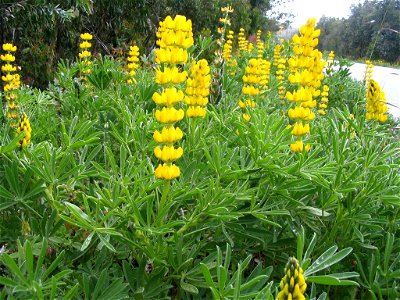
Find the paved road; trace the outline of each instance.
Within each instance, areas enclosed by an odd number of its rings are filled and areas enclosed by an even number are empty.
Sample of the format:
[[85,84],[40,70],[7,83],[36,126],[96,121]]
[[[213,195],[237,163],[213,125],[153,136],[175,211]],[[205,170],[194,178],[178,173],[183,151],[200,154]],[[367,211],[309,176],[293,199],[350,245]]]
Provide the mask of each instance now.
[[[396,118],[400,118],[400,69],[389,68],[387,67],[374,66],[373,70],[373,74],[372,78],[377,81],[385,93],[390,113]],[[364,64],[356,63],[349,68],[352,74],[352,77],[358,80],[363,80],[366,65]]]

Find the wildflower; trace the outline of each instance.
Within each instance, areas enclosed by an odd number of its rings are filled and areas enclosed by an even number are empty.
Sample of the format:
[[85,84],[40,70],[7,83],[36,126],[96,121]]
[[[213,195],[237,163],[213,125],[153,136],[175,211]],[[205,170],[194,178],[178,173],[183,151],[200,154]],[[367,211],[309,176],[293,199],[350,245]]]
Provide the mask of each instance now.
[[327,68],[327,72],[329,73],[332,69],[334,62],[334,60],[335,56],[334,51],[330,51],[329,55],[328,53]]
[[[17,49],[17,47],[10,43],[2,44],[2,49],[8,52],[3,55],[0,55],[0,59],[6,63],[0,69],[5,73],[1,78],[4,83],[4,90],[5,98],[7,101],[7,117],[11,119],[16,119],[18,116],[17,110],[18,106],[16,103],[17,96],[15,90],[19,89],[21,84],[20,77],[19,73],[14,73],[17,71],[17,67],[12,64],[15,60],[15,56],[10,52],[15,52]],[[12,120],[11,127],[13,127],[16,125]]]
[[247,52],[248,48],[248,42],[245,36],[244,28],[240,28],[239,34],[238,37],[238,47],[239,45],[238,53],[239,57],[243,52]]
[[229,13],[233,13],[234,11],[232,7],[230,6],[226,6],[228,7],[223,7],[221,8],[221,12]]
[[282,59],[279,59],[276,72],[275,71],[277,82],[278,80],[278,91],[279,99],[283,100],[285,97],[286,88],[285,87],[283,81],[284,81],[284,77],[286,66],[286,61],[284,58],[280,58]]
[[367,60],[366,62],[366,66],[365,70],[364,79],[366,86],[368,86],[369,82],[372,78],[373,68],[374,66],[371,61]]
[[79,59],[80,57],[80,62],[81,72],[83,80],[87,80],[86,79],[85,75],[92,73],[90,67],[91,63],[90,58],[92,54],[91,55],[90,49],[92,45],[89,41],[93,38],[91,34],[87,33],[83,33],[79,35],[82,41],[79,45],[81,51],[78,55]]
[[18,134],[23,132],[25,135],[19,142],[21,148],[23,148],[27,146],[30,142],[31,136],[31,131],[32,131],[30,123],[28,118],[25,113],[21,117],[19,122],[17,128],[16,134],[19,135]]
[[136,46],[130,46],[130,49],[128,53],[127,64],[127,68],[129,73],[129,77],[127,81],[128,84],[131,84],[136,81],[134,78],[135,73],[136,75],[136,70],[139,66],[139,48]]
[[[167,180],[171,180],[180,176],[180,168],[172,163],[183,155],[183,149],[180,147],[176,148],[172,145],[183,138],[183,132],[178,128],[173,125],[184,118],[184,110],[173,107],[181,102],[185,98],[183,91],[179,89],[177,85],[186,81],[188,73],[177,66],[187,62],[188,58],[187,48],[193,45],[192,21],[183,16],[177,14],[173,20],[169,15],[162,21],[156,34],[157,38],[157,44],[160,48],[155,50],[156,57],[155,61],[160,65],[156,70],[156,82],[163,86],[161,92],[155,92],[152,97],[153,101],[163,108],[155,110],[155,117],[157,121],[164,125],[161,131],[155,131],[153,135],[154,140],[163,146],[155,146],[154,153],[156,158],[161,160],[164,164],[159,164],[155,171],[156,178]],[[133,55],[136,49],[131,49]],[[197,85],[191,87],[194,89]]]
[[8,62],[6,63],[14,62],[15,60],[15,56],[9,53],[8,53],[4,55],[0,55],[0,59],[3,61]]
[[388,107],[386,104],[386,100],[384,92],[381,89],[379,85],[375,80],[371,79],[368,85],[366,99],[367,97],[367,103],[366,110],[367,108],[366,117],[367,120],[377,120],[382,123],[386,122],[388,118],[386,112],[388,111]]
[[175,179],[176,178],[180,176],[180,168],[173,164],[163,163],[165,164],[159,164],[157,168],[155,170],[155,176],[160,179],[169,180]]
[[81,35],[80,33],[80,37],[82,40],[89,41],[87,40],[92,40],[93,36],[91,34],[87,33],[82,33]]
[[324,85],[323,88],[323,90],[321,94],[321,101],[319,104],[319,108],[318,113],[321,115],[326,115],[327,104],[329,100],[328,98],[329,92],[329,87],[326,85]]
[[290,257],[285,268],[285,275],[280,282],[280,291],[277,296],[277,300],[304,300],[306,299],[304,295],[307,285],[305,281],[305,278],[303,274],[303,269],[299,265],[298,261],[294,257]]
[[[295,55],[288,60],[289,67],[291,72],[288,77],[289,82],[297,87],[294,90],[286,92],[286,99],[296,104],[294,108],[289,109],[288,114],[289,118],[295,121],[291,134],[295,137],[295,141],[290,145],[290,149],[295,152],[309,151],[310,145],[304,146],[302,138],[310,132],[310,122],[316,115],[310,110],[318,105],[315,99],[321,94],[320,88],[323,75],[324,62],[322,60],[322,53],[315,48],[318,44],[318,38],[320,31],[315,29],[315,18],[310,18],[306,24],[300,27],[299,31],[300,35],[296,34],[292,37],[293,49]],[[325,93],[322,98],[326,101],[325,97],[327,92],[325,88]],[[325,103],[321,103],[320,109],[324,108]]]

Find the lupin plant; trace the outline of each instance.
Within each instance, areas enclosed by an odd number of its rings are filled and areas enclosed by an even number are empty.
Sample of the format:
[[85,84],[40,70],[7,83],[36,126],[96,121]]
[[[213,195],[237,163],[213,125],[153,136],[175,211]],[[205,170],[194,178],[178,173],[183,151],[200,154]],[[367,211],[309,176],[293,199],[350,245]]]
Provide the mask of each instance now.
[[184,154],[181,147],[175,148],[173,145],[183,137],[183,133],[179,128],[174,126],[176,122],[182,120],[184,116],[184,111],[180,108],[174,108],[184,100],[184,93],[177,86],[187,80],[187,71],[181,71],[179,67],[185,64],[188,59],[188,55],[187,48],[193,45],[192,21],[183,16],[177,14],[173,20],[169,15],[160,24],[157,34],[157,44],[160,48],[155,50],[156,58],[156,63],[159,65],[156,71],[156,82],[162,86],[161,93],[155,92],[152,97],[153,101],[162,109],[155,110],[155,119],[163,125],[163,130],[155,132],[153,136],[155,141],[162,145],[154,148],[154,155],[164,163],[159,165],[155,170],[155,175],[158,179],[171,180],[180,176],[180,168],[173,163]]
[[329,92],[329,86],[327,85],[323,85],[323,90],[322,88],[320,103],[318,104],[319,110],[318,108],[318,113],[321,115],[326,115],[326,110],[328,106],[329,98],[328,100]]
[[373,70],[374,66],[371,61],[367,60],[366,59],[365,65],[366,63],[364,78],[365,84],[368,88],[369,82],[372,78]]
[[81,42],[79,46],[80,50],[82,51],[78,55],[80,59],[81,69],[82,80],[86,80],[86,75],[91,73],[91,70],[90,65],[92,64],[91,59],[91,54],[90,49],[92,45],[90,42],[91,41],[93,37],[91,34],[87,33],[83,33],[81,34],[80,35]]
[[382,123],[387,122],[388,118],[387,114],[388,108],[386,101],[385,95],[378,83],[374,80],[370,78],[368,85],[366,98],[367,102],[366,107],[366,120],[376,120]]
[[238,55],[239,57],[244,53],[248,51],[248,42],[245,36],[245,32],[244,28],[240,28],[240,30],[238,36]]
[[226,41],[223,47],[223,57],[230,75],[234,75],[236,73],[237,61],[236,59],[232,57],[232,51],[234,32],[230,29],[226,38]]
[[24,148],[30,143],[31,135],[31,131],[32,131],[29,119],[26,114],[23,114],[20,119],[17,127],[16,134],[24,133],[25,134],[19,142],[20,148]]
[[324,76],[322,72],[324,65],[321,52],[314,48],[318,45],[318,37],[321,30],[315,30],[316,18],[310,18],[305,25],[300,27],[300,36],[295,34],[292,39],[294,46],[294,56],[290,58],[288,62],[291,67],[291,73],[288,78],[289,82],[296,86],[295,91],[286,93],[286,99],[296,104],[295,107],[288,110],[289,118],[295,122],[292,128],[291,134],[296,138],[290,145],[290,149],[294,152],[298,152],[309,151],[311,146],[308,143],[305,147],[302,138],[310,132],[310,121],[314,120],[315,114],[311,110],[317,106],[315,98],[319,96],[321,92],[319,89],[322,80]]
[[209,88],[211,82],[210,69],[207,60],[203,59],[191,65],[190,73],[190,77],[187,81],[186,96],[184,100],[189,107],[187,108],[186,115],[189,118],[202,118],[206,115],[206,111],[204,107],[208,104]]
[[264,44],[262,40],[261,41],[261,36],[262,32],[263,31],[259,30],[257,32],[256,38],[257,54],[257,58],[261,59],[262,57],[263,59],[264,49]]
[[280,58],[278,61],[277,69],[275,73],[276,74],[276,78],[278,82],[278,91],[279,99],[283,100],[285,99],[285,95],[286,89],[284,85],[284,77],[286,66],[286,61],[284,58]]
[[5,98],[7,101],[7,117],[12,120],[11,126],[15,126],[14,120],[18,118],[18,114],[17,110],[19,106],[16,104],[17,98],[16,90],[20,88],[20,76],[17,72],[16,74],[17,68],[13,63],[15,62],[15,57],[13,53],[16,53],[17,47],[10,43],[2,44],[2,49],[7,52],[0,56],[1,61],[4,62],[1,69],[4,73],[2,79],[4,82],[4,90]]
[[305,300],[306,298],[304,294],[306,290],[307,286],[305,278],[303,274],[303,269],[301,268],[297,259],[293,257],[290,257],[286,265],[285,270],[285,274],[280,283],[280,291],[277,296],[276,300]]
[[127,68],[129,72],[129,77],[127,81],[128,84],[131,84],[136,82],[136,80],[134,77],[136,73],[136,70],[139,66],[139,49],[136,45],[134,46],[130,46],[127,59]]
[[276,67],[279,65],[279,62],[281,58],[281,44],[276,44],[276,46],[274,48],[273,62],[273,66]]
[[327,73],[331,72],[332,70],[332,69],[334,62],[335,56],[334,51],[330,51],[328,55],[327,66]]
[[255,97],[261,94],[263,86],[265,82],[265,75],[261,73],[263,69],[262,66],[263,60],[254,58],[249,60],[248,64],[245,70],[245,74],[242,78],[244,85],[242,89],[242,93],[243,97],[238,103],[243,112],[242,116],[245,122],[249,121],[251,117],[250,110],[256,106]]

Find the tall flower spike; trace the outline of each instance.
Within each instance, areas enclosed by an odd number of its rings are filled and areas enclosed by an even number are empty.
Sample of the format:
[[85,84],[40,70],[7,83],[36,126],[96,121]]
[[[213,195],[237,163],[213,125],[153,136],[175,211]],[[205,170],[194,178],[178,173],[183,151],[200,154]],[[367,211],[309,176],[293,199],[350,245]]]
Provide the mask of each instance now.
[[211,83],[210,68],[208,64],[207,60],[203,59],[194,63],[190,70],[190,77],[187,82],[186,94],[189,95],[185,97],[185,103],[189,106],[186,113],[187,117],[192,118],[201,118],[205,116],[206,112],[204,108],[208,103],[209,87]]
[[240,28],[239,34],[238,37],[238,56],[239,56],[243,55],[241,54],[248,51],[248,42],[245,36],[245,32],[244,28]]
[[81,43],[79,45],[81,51],[78,55],[80,59],[81,69],[82,79],[86,81],[86,75],[91,73],[91,69],[90,66],[92,63],[90,57],[91,59],[91,54],[90,49],[92,45],[90,42],[93,38],[91,34],[87,33],[84,33],[80,34]]
[[321,115],[326,115],[326,110],[328,106],[327,104],[329,100],[328,98],[329,94],[329,87],[328,85],[324,85],[323,88],[323,90],[321,94],[321,100],[320,100],[318,113]]
[[175,123],[183,119],[184,115],[184,110],[175,108],[184,98],[184,92],[178,88],[178,85],[186,81],[187,75],[187,71],[182,71],[180,65],[186,64],[188,57],[187,48],[193,45],[192,23],[183,16],[177,14],[173,20],[169,15],[160,24],[157,34],[157,44],[160,48],[155,50],[156,57],[156,61],[159,65],[156,70],[156,82],[162,86],[161,92],[154,92],[152,99],[160,108],[155,111],[155,119],[164,126],[161,131],[155,131],[153,135],[154,140],[162,146],[155,146],[154,152],[155,156],[163,162],[155,170],[156,179],[171,180],[180,176],[180,168],[174,164],[174,161],[180,158],[183,154],[183,150],[181,147],[175,148],[174,144],[183,138],[183,132],[177,127],[175,127]]
[[285,268],[285,274],[280,283],[280,291],[277,296],[277,300],[304,300],[306,299],[304,295],[307,285],[303,273],[303,269],[299,265],[298,261],[294,257],[290,257],[288,261]]
[[18,134],[23,132],[25,135],[19,142],[20,147],[23,148],[27,146],[30,142],[31,136],[31,131],[32,131],[30,123],[28,118],[26,114],[23,114],[21,117],[19,122],[17,128],[16,134],[19,135]]
[[136,81],[134,77],[136,73],[136,70],[139,66],[139,48],[136,46],[130,46],[130,49],[128,53],[127,64],[127,68],[129,72],[129,78],[127,81],[128,84],[132,84],[132,83],[136,82]]
[[328,53],[327,68],[327,73],[331,72],[334,62],[334,60],[335,56],[334,51],[330,51],[329,55]]
[[366,117],[367,120],[376,120],[382,123],[386,122],[388,119],[387,113],[388,107],[386,104],[386,100],[384,92],[381,89],[378,83],[374,79],[370,79],[368,84],[367,93],[366,100],[367,98],[367,103],[366,110],[367,108]]
[[[315,48],[318,44],[318,37],[321,30],[315,30],[316,18],[310,18],[305,25],[301,26],[299,31],[300,35],[295,34],[292,39],[294,55],[288,61],[291,74],[289,74],[288,79],[291,84],[296,86],[295,90],[286,92],[286,99],[296,104],[294,111],[300,111],[300,108],[304,108],[301,114],[295,114],[289,110],[288,115],[295,123],[291,132],[294,137],[294,142],[290,145],[290,149],[295,152],[309,151],[310,145],[304,146],[302,139],[310,130],[309,122],[316,117],[312,110],[317,104],[315,98],[321,95],[320,87],[321,81],[324,77],[323,73],[324,63],[322,59],[322,53]],[[294,114],[297,118],[293,118]]]
[[369,82],[372,78],[373,70],[374,66],[371,61],[367,60],[366,61],[366,67],[365,69],[364,80],[367,87],[369,84]]
[[5,98],[7,101],[7,117],[12,120],[11,127],[16,126],[15,121],[18,117],[18,113],[17,96],[16,90],[20,89],[20,75],[16,73],[17,67],[12,64],[15,62],[15,57],[13,53],[17,51],[17,47],[10,43],[2,44],[2,49],[7,52],[3,55],[0,55],[0,60],[6,64],[1,65],[1,70],[6,74],[1,77],[4,82],[4,90]]

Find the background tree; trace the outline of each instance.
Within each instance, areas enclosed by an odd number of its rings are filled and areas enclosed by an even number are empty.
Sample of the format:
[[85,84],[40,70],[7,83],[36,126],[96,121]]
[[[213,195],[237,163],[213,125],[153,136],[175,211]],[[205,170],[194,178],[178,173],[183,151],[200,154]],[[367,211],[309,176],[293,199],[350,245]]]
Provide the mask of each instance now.
[[370,58],[377,60],[383,60],[389,62],[395,62],[400,60],[400,0],[367,1],[362,4],[352,6],[350,17],[346,19],[330,18],[322,17],[317,25],[322,31],[319,48],[322,50],[334,50],[337,55],[349,57],[357,59],[361,58],[365,59]]

